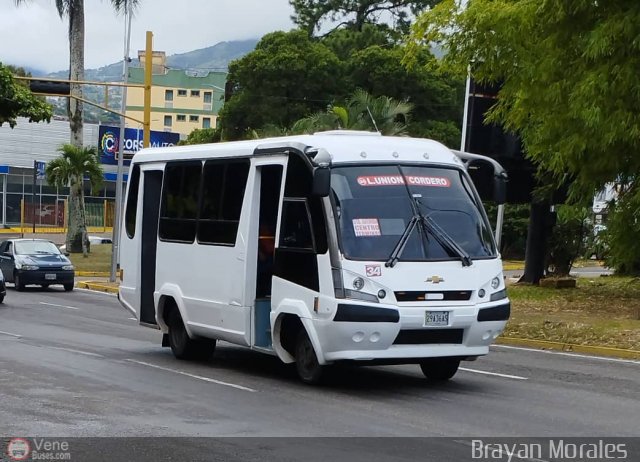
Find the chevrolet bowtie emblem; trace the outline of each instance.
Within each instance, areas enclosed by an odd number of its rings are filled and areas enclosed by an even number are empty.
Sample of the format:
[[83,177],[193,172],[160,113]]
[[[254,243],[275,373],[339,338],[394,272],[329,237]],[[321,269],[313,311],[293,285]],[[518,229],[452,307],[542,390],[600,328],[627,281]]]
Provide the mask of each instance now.
[[439,277],[441,276],[434,275],[434,276],[427,278],[426,282],[431,282],[429,283],[437,284],[441,282],[444,282],[444,278]]

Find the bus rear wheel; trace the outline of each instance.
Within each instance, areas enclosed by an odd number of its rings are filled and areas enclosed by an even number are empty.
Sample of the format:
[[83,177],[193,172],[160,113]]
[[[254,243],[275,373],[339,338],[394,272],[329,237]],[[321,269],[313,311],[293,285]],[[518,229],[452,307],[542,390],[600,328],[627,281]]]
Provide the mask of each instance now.
[[182,360],[205,360],[210,359],[214,352],[216,344],[215,339],[191,339],[187,332],[181,317],[177,309],[173,312],[169,326],[169,345],[175,357]]
[[446,357],[442,358],[434,358],[423,360],[420,364],[420,368],[427,379],[435,381],[446,381],[452,378],[456,373],[459,368],[460,360],[456,358],[451,358]]
[[302,328],[298,334],[296,339],[295,350],[295,359],[297,372],[299,377],[304,383],[311,384],[318,384],[322,379],[324,373],[325,367],[319,364],[316,353],[306,331]]

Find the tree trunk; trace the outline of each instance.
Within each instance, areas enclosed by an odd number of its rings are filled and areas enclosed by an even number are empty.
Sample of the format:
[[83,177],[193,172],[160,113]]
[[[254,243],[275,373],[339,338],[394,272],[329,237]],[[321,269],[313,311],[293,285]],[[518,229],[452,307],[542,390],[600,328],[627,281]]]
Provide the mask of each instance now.
[[550,229],[549,225],[551,221],[550,205],[547,201],[531,203],[525,257],[525,268],[524,273],[518,282],[525,282],[533,284],[538,284],[540,280],[544,275],[544,269],[546,258],[547,242]]
[[[70,68],[69,79],[78,81],[84,80],[84,37],[85,33],[84,18],[84,0],[76,0],[73,7],[69,9],[68,13],[69,23]],[[71,96],[68,101],[68,112],[71,134],[70,143],[79,147],[83,147],[83,107],[81,102]],[[83,94],[81,85],[71,84],[70,89],[72,96],[81,97]]]
[[71,253],[78,253],[83,251],[83,243],[84,213],[84,205],[82,195],[82,178],[73,177],[71,180],[69,198],[68,202],[69,208],[69,214],[67,236],[66,240],[67,250]]

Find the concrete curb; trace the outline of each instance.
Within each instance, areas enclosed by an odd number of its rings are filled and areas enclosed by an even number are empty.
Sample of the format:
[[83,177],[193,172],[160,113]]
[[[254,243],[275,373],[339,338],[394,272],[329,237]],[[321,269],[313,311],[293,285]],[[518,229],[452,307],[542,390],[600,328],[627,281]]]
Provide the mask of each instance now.
[[75,274],[78,277],[109,277],[110,273],[109,272],[97,271],[76,271]]
[[109,286],[102,284],[90,281],[79,281],[76,283],[76,287],[91,290],[102,292],[117,294],[118,292],[118,287]]
[[598,346],[580,345],[560,342],[539,340],[507,337],[499,337],[496,343],[507,345],[527,347],[546,350],[556,350],[566,352],[579,353],[600,356],[640,360],[640,351],[636,350]]

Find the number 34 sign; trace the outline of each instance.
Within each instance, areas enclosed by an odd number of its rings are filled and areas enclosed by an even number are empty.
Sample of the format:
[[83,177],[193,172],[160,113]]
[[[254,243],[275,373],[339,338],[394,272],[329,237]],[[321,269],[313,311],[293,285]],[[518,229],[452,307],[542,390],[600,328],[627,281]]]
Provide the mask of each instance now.
[[367,277],[377,277],[381,276],[381,266],[379,265],[366,265],[365,268],[365,273]]

